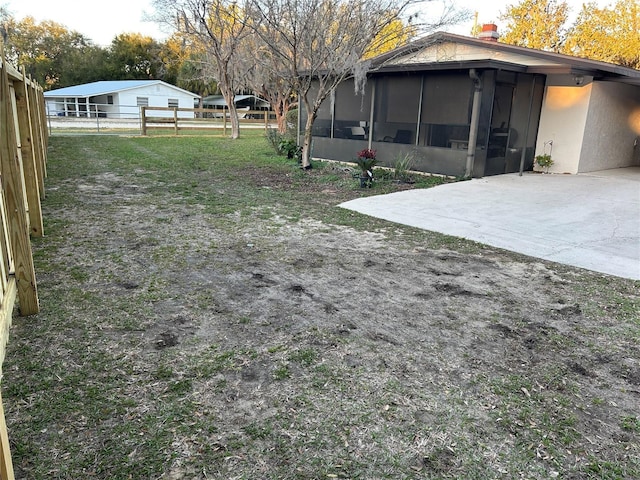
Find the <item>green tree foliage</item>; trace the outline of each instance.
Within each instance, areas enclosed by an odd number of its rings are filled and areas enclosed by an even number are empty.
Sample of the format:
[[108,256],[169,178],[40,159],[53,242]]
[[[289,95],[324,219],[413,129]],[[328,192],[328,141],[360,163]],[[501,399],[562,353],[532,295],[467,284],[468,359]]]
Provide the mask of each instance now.
[[24,67],[27,74],[37,81],[46,89],[71,85],[81,78],[89,78],[93,79],[101,77],[104,72],[103,68],[105,56],[99,47],[94,46],[89,39],[77,32],[67,30],[63,25],[50,21],[36,22],[34,18],[30,16],[18,21],[9,16],[5,16],[3,26],[6,33],[6,57],[13,63]]
[[503,35],[499,38],[501,42],[530,48],[556,52],[561,52],[566,33],[566,25],[568,18],[569,8],[566,2],[559,2],[555,0],[525,0],[518,4],[507,6],[506,12],[499,18],[508,22]]
[[640,6],[638,0],[618,0],[615,5],[599,9],[595,3],[584,4],[573,27],[569,33],[564,48],[564,52],[572,55],[610,62],[633,68],[640,68]]
[[61,57],[58,63],[59,69],[59,81],[50,87],[58,88],[103,80],[107,77],[108,51],[96,45],[89,44],[81,48],[75,49],[70,49],[68,53]]
[[617,0],[615,4],[601,8],[594,2],[584,3],[573,25],[568,25],[569,10],[566,2],[558,2],[554,0],[524,0],[518,4],[508,6],[506,11],[500,18],[508,22],[500,41],[506,43],[613,63],[632,68],[640,68],[640,0]]
[[177,81],[176,85],[184,89],[198,94],[204,97],[220,93],[217,82],[207,74],[203,67],[203,62],[202,57],[195,53],[190,56],[180,63],[180,68],[178,72]]
[[162,62],[162,58],[161,54],[162,48],[160,44],[152,38],[135,33],[125,33],[115,37],[111,44],[109,54],[110,75],[112,79],[159,79],[166,70]]
[[[190,57],[190,49],[172,37],[167,42],[159,42],[151,38],[135,33],[127,33],[116,36],[108,48],[103,48],[93,44],[91,40],[74,31],[70,31],[63,25],[50,21],[37,22],[32,16],[18,21],[0,7],[0,19],[6,39],[6,55],[9,61],[17,66],[23,66],[28,74],[47,90],[102,80],[147,79],[159,79],[172,84],[179,84],[185,61]],[[208,87],[192,90],[200,94]]]
[[383,54],[408,43],[417,35],[417,28],[410,23],[400,18],[394,18],[388,25],[384,26],[378,35],[374,38],[364,54],[364,58],[371,58]]
[[178,81],[181,67],[185,59],[185,50],[180,43],[173,38],[169,38],[168,40],[160,44],[160,49],[159,51],[161,67],[159,75],[165,82],[176,85]]
[[204,97],[214,94],[219,93],[217,82],[208,75],[207,68],[205,68],[205,55],[196,49],[183,34],[179,32],[175,32],[162,46],[163,64],[166,69],[165,81],[176,85],[184,89],[198,94]]

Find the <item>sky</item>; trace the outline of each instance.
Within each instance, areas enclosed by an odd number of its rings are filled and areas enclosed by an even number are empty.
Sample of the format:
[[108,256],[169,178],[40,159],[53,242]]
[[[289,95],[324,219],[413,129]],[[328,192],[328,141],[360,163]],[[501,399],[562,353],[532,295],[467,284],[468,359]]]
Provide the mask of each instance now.
[[[143,21],[144,14],[153,11],[150,0],[0,0],[0,5],[4,5],[17,20],[32,15],[38,22],[49,20],[65,25],[67,29],[79,32],[100,46],[108,46],[115,37],[122,33],[140,33],[162,41],[168,36],[153,22]],[[507,5],[519,3],[519,0],[451,0],[458,6],[472,12],[477,11],[479,24],[494,22],[500,27],[499,15],[506,10]],[[447,30],[453,33],[468,35],[473,25],[473,18],[469,21]],[[575,15],[586,0],[566,0]],[[607,2],[599,1],[600,6],[612,4],[613,0]]]
[[4,5],[14,18],[21,19],[27,16],[32,16],[39,22],[48,20],[65,25],[67,29],[79,32],[96,44],[104,47],[109,45],[116,36],[122,33],[140,33],[161,40],[167,37],[154,22],[143,21],[144,12],[153,13],[150,0],[0,0],[0,5]]

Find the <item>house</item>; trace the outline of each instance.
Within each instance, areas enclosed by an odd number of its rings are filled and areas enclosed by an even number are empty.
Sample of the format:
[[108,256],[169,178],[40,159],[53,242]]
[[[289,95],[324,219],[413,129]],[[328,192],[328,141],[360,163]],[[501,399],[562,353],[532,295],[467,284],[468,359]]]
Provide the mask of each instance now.
[[[312,155],[317,158],[352,161],[357,151],[367,147],[375,149],[381,165],[393,166],[396,160],[409,155],[415,170],[454,176],[486,176],[534,169],[535,155],[550,154],[554,162],[549,172],[573,174],[617,167],[640,166],[640,71],[602,62],[504,44],[497,42],[496,26],[485,27],[486,38],[474,38],[446,33],[436,33],[374,59],[363,91],[356,93],[353,79],[342,82],[322,105],[313,129]],[[306,120],[306,112],[301,111],[301,126]]]
[[[163,107],[176,107],[193,109],[200,96],[159,80],[123,80],[119,81],[100,81],[48,91],[44,93],[48,116],[82,117],[139,118],[142,106]],[[173,111],[154,111],[152,116],[173,116]],[[193,112],[177,112],[180,117],[193,117]]]

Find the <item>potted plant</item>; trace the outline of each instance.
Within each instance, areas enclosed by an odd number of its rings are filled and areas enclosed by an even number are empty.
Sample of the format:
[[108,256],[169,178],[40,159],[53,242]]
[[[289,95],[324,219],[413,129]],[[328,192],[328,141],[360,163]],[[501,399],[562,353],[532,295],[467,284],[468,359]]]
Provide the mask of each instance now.
[[357,158],[356,162],[361,171],[360,178],[360,184],[361,188],[371,187],[374,178],[373,175],[373,167],[377,164],[376,155],[376,150],[368,149],[363,149],[357,153]]
[[553,161],[550,154],[542,154],[544,155],[539,155],[535,157],[536,164],[544,169],[545,173],[548,173],[549,167],[553,165]]

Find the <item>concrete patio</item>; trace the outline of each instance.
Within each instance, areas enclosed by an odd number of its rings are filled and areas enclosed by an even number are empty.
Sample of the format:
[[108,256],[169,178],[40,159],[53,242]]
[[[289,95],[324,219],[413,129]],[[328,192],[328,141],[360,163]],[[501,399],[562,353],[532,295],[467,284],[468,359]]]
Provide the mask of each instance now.
[[545,174],[528,172],[521,176],[514,174],[501,175],[448,184],[429,189],[420,189],[358,199],[343,203],[341,207],[394,222],[464,238],[543,259],[620,277],[640,280],[640,166],[573,175]]

